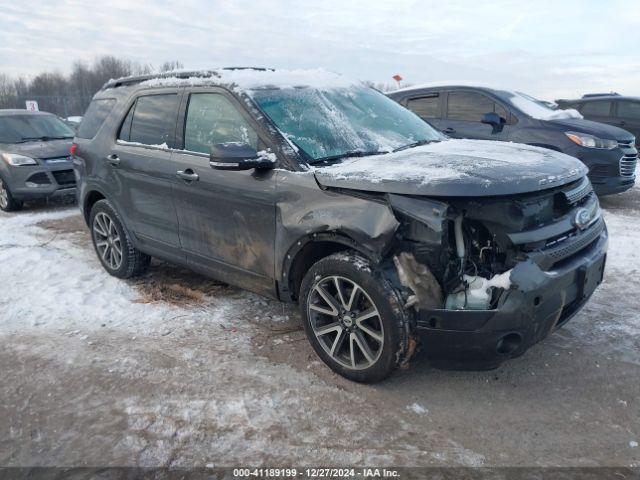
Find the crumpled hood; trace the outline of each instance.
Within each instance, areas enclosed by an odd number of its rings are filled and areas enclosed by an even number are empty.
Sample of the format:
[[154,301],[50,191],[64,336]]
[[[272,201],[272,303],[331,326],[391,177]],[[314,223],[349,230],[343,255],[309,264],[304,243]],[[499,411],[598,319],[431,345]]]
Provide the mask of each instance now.
[[614,140],[631,140],[634,136],[627,131],[621,128],[603,123],[593,121],[584,119],[557,119],[547,121],[553,125],[565,127],[566,131],[571,131],[571,130],[590,134],[602,138]]
[[38,141],[14,144],[0,144],[0,152],[7,153],[14,153],[23,155],[38,159],[58,157],[66,157],[70,155],[69,151],[72,144],[72,139],[63,139],[61,140]]
[[533,192],[568,183],[586,175],[587,169],[580,161],[570,156],[551,150],[508,142],[452,139],[398,152],[358,158],[349,158],[333,165],[312,167],[317,180],[322,186],[370,191],[414,195],[443,196],[483,196],[506,195]]

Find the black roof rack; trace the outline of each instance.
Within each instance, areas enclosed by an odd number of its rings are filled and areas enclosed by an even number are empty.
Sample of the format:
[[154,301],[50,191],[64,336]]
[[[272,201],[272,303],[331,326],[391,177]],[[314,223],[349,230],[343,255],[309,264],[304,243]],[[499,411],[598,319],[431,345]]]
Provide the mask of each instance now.
[[126,77],[110,80],[103,85],[102,90],[110,88],[115,88],[134,85],[149,80],[161,78],[191,78],[195,77],[200,78],[209,78],[220,77],[219,71],[223,70],[245,70],[268,71],[275,71],[271,68],[257,67],[224,67],[216,70],[204,70],[182,71],[172,71],[154,74],[150,74]]
[[600,97],[615,96],[620,96],[620,94],[616,92],[611,92],[607,93],[595,93],[585,94],[581,97],[584,98]]

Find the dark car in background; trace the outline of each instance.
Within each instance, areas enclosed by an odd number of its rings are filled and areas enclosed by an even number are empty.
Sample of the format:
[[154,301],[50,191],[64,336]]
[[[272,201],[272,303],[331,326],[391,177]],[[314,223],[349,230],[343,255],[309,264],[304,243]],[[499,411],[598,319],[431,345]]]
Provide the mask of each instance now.
[[572,108],[577,110],[587,119],[619,127],[632,133],[636,139],[636,148],[640,148],[640,97],[623,96],[616,93],[609,94],[589,94],[585,95],[580,99],[569,100],[565,99],[559,99],[556,102],[560,108]]
[[438,87],[414,87],[400,90],[387,94],[392,98],[450,137],[518,142],[559,151],[580,159],[589,169],[589,177],[596,192],[600,195],[619,193],[632,187],[635,181],[635,171],[638,155],[633,134],[620,128],[584,119],[577,111],[553,109],[545,103],[523,93],[481,87],[459,86],[442,86]]
[[17,210],[22,207],[24,201],[47,198],[75,193],[76,183],[70,153],[74,131],[55,115],[43,112],[32,112],[25,110],[0,110],[0,209],[7,211]]
[[584,167],[577,159],[554,151],[517,144],[449,139],[376,90],[330,73],[244,69],[223,69],[207,72],[183,72],[112,80],[95,95],[75,138],[74,165],[79,179],[78,198],[98,257],[108,273],[122,279],[143,273],[153,255],[258,293],[300,305],[303,326],[314,350],[329,367],[345,377],[362,382],[378,381],[411,358],[421,332],[427,354],[435,358],[494,366],[521,353],[569,320],[585,303],[602,280],[608,239],[604,220]]

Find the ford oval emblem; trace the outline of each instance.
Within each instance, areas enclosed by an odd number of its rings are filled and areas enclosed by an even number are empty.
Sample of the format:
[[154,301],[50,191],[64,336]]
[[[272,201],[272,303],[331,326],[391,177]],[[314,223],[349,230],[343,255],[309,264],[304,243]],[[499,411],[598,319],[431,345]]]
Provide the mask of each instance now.
[[591,213],[588,209],[584,208],[580,208],[576,213],[574,217],[573,222],[574,226],[578,228],[578,229],[582,229],[586,228],[589,223],[591,219]]

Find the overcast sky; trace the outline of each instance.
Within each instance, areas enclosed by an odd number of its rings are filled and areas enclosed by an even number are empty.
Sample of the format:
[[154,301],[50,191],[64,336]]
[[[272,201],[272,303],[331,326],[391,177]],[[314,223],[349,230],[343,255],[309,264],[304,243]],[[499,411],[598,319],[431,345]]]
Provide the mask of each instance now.
[[74,60],[90,61],[97,55],[112,54],[155,65],[167,60],[179,60],[188,68],[209,68],[219,66],[269,66],[283,68],[322,67],[357,78],[392,83],[391,76],[397,73],[413,84],[436,82],[475,82],[523,91],[548,99],[575,96],[587,92],[616,91],[640,96],[640,2],[636,0],[545,0],[527,1],[485,0],[462,1],[448,0],[428,1],[392,0],[251,1],[185,0],[178,2],[139,0],[62,0],[58,1],[0,0],[0,73],[31,76],[47,69],[67,73]]

